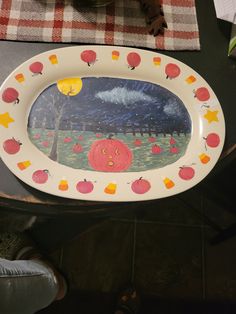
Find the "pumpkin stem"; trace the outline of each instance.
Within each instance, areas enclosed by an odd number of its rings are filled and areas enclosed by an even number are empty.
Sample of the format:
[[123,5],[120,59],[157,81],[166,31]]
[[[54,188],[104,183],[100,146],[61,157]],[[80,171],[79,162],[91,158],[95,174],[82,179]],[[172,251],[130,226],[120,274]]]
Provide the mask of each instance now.
[[138,179],[141,180],[143,178],[141,177]]
[[86,178],[85,180],[84,178],[84,182],[87,182]]

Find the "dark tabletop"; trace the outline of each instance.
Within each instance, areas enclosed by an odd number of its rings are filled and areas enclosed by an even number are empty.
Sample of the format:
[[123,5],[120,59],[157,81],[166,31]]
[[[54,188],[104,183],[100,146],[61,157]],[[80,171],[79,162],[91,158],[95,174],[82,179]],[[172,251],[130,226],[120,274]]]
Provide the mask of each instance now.
[[[230,23],[222,21],[216,19],[214,7],[212,0],[196,0],[197,13],[200,33],[201,51],[177,51],[179,52],[162,51],[163,54],[176,58],[190,66],[200,74],[205,79],[215,92],[219,100],[225,116],[226,126],[226,137],[224,150],[227,151],[236,143],[236,83],[236,59],[232,59],[227,56],[231,27]],[[0,158],[0,208],[10,207],[12,210],[51,214],[64,212],[69,213],[101,212],[111,208],[119,207],[121,204],[90,202],[65,199],[46,194],[29,187],[14,176],[3,163]],[[18,66],[23,62],[35,55],[48,50],[67,46],[71,46],[66,44],[18,42],[0,41],[0,84]],[[129,207],[136,205],[129,203]]]

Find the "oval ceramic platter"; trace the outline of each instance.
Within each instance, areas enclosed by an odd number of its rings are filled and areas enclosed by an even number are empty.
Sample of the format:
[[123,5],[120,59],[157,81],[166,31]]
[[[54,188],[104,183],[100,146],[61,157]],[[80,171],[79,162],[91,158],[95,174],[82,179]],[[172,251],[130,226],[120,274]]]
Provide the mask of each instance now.
[[211,170],[217,161],[222,150],[225,134],[225,127],[223,113],[217,97],[204,79],[190,67],[174,59],[158,53],[129,48],[106,46],[77,46],[49,51],[36,56],[21,65],[4,82],[0,91],[0,147],[1,157],[11,171],[24,182],[37,189],[54,195],[76,199],[103,201],[137,201],[167,197],[191,188],[204,178]]

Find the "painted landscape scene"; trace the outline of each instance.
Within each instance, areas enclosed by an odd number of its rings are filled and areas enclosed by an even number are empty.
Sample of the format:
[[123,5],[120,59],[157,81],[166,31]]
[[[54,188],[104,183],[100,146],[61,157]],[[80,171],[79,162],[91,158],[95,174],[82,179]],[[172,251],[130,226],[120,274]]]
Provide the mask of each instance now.
[[127,79],[100,77],[87,77],[85,78],[65,78],[48,87],[38,96],[31,109],[28,121],[28,132],[31,142],[41,151],[54,161],[72,168],[95,171],[110,172],[134,172],[160,168],[177,161],[180,157],[184,155],[191,137],[191,120],[188,112],[182,101],[175,95],[161,86],[147,82]]

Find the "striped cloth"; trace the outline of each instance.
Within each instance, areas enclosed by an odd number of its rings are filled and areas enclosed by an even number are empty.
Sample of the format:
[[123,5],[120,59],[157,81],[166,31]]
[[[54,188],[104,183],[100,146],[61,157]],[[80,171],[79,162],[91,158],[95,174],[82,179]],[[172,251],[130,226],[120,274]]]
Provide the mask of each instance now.
[[200,50],[198,26],[196,15],[195,0],[163,0],[163,7],[168,26],[164,36],[160,36],[154,37],[148,33],[144,15],[140,8],[139,0],[115,0],[115,2],[105,7],[78,10],[73,4],[77,1],[63,0],[0,0],[0,39],[23,41],[56,42],[65,42],[103,44],[154,48],[166,50]]

